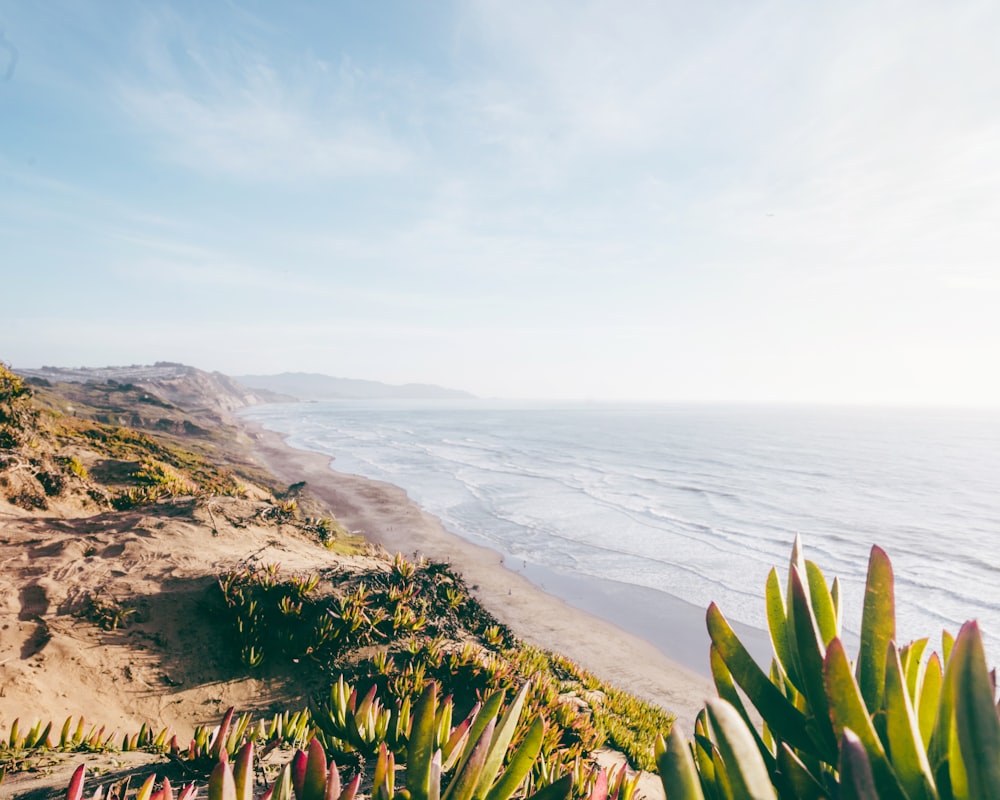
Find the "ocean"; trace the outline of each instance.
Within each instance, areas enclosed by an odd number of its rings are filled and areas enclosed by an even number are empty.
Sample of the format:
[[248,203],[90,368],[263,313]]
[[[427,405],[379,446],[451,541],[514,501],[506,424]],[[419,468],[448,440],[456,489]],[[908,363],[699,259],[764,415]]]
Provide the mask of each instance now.
[[[476,401],[341,401],[258,406],[243,416],[287,436],[290,445],[331,455],[334,469],[397,484],[455,534],[499,551],[508,567],[520,571],[548,591],[645,637],[674,657],[705,673],[708,655],[670,651],[677,600],[702,623],[704,609],[715,600],[729,619],[765,630],[764,585],[770,567],[777,566],[784,582],[793,538],[800,533],[807,557],[842,583],[845,641],[856,648],[867,562],[872,543],[888,551],[896,576],[898,640],[929,636],[938,650],[942,627],[956,633],[963,621],[976,617],[983,627],[992,667],[1000,653],[1000,412],[838,408],[529,404]],[[751,649],[761,661],[769,650],[762,635]]]

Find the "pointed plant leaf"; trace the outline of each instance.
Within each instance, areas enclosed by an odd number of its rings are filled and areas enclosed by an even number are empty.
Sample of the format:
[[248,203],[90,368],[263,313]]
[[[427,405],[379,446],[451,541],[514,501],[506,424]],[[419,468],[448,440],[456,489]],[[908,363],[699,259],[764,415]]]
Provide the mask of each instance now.
[[471,800],[475,791],[489,752],[491,742],[497,719],[491,718],[472,748],[468,758],[464,762],[452,780],[442,800]]
[[135,800],[150,800],[152,795],[155,782],[155,774],[150,774],[140,787],[135,796]]
[[1000,722],[995,704],[995,691],[986,662],[979,624],[973,621],[962,626],[952,651],[952,658],[956,663],[956,672],[954,685],[956,722],[960,750],[965,766],[970,798],[1000,798]]
[[292,765],[288,764],[281,772],[278,778],[271,787],[272,795],[272,800],[292,800],[294,793],[294,787],[292,773]]
[[688,744],[675,725],[671,729],[666,742],[666,749],[657,759],[657,767],[666,797],[670,800],[705,800],[702,792],[697,769]]
[[830,701],[831,716],[834,728],[843,745],[845,731],[849,731],[864,745],[881,800],[908,800],[888,760],[883,746],[869,715],[859,688],[852,673],[850,664],[841,640],[833,639],[828,647],[824,667],[824,676]]
[[488,725],[492,731],[506,693],[502,689],[495,692],[486,699],[479,711],[475,716],[468,732],[467,739],[460,757],[454,774],[461,773],[475,750],[475,744],[480,740],[482,733]]
[[237,800],[253,800],[253,770],[254,766],[253,743],[248,741],[240,751],[234,763],[234,778]]
[[539,715],[533,721],[524,739],[511,757],[506,769],[486,796],[486,800],[508,800],[514,793],[531,770],[536,758],[541,750],[544,736],[544,724],[542,719]]
[[933,779],[915,714],[905,682],[905,677],[899,653],[891,642],[887,653],[886,678],[883,704],[885,708],[886,731],[889,751],[892,755],[892,765],[902,787],[911,800],[930,800],[935,797]]
[[713,786],[711,788],[716,797],[712,800],[736,800],[730,781],[727,774],[726,765],[718,748],[713,748],[711,755],[712,767],[712,773],[714,776]]
[[414,709],[411,732],[409,740],[407,758],[407,787],[410,792],[412,800],[428,800],[430,784],[431,763],[436,750],[435,721],[437,713],[437,683],[429,682]]
[[231,706],[226,713],[222,722],[216,734],[211,750],[211,755],[213,759],[219,759],[227,740],[235,708]]
[[708,715],[712,729],[716,735],[716,744],[725,766],[725,772],[735,797],[751,800],[778,800],[768,772],[754,739],[743,720],[735,709],[723,700],[714,698],[707,703]]
[[917,690],[920,682],[922,657],[929,640],[925,637],[911,643],[900,651],[900,656],[906,679],[907,690],[912,704],[916,709]]
[[806,569],[806,578],[808,585],[811,604],[821,638],[824,647],[830,640],[839,635],[837,617],[832,597],[824,576],[818,565],[811,561],[805,561]]
[[428,800],[440,800],[441,792],[442,758],[441,750],[437,750],[432,758],[430,774]]
[[338,800],[342,794],[341,778],[336,763],[331,759],[329,766],[324,792],[324,800]]
[[823,672],[823,661],[826,648],[822,641],[811,606],[809,592],[797,568],[793,567],[790,576],[791,595],[789,604],[790,612],[790,646],[802,672],[803,690],[809,705],[810,715],[822,748],[821,755],[829,762],[836,762],[837,742],[830,720],[830,712]]
[[360,786],[362,775],[359,773],[350,780],[344,788],[339,796],[338,800],[354,800]]
[[67,791],[66,800],[81,800],[83,793],[83,789],[85,774],[85,764],[80,764],[76,769],[73,774]]
[[220,762],[215,768],[211,774],[208,785],[208,800],[236,800],[236,789],[233,774],[229,764],[226,762]]
[[707,625],[711,639],[735,681],[746,694],[775,735],[797,749],[813,750],[813,744],[807,730],[806,718],[769,679],[754,661],[733,630],[716,604],[712,603],[707,610]]
[[716,647],[711,644],[710,649],[710,666],[715,684],[719,697],[726,701],[739,713],[747,728],[754,738],[762,757],[769,772],[774,770],[774,757],[757,732],[745,708],[733,681],[730,673]]
[[840,598],[841,598],[841,586],[839,577],[835,577],[832,583],[830,593],[833,604],[836,617],[836,628],[838,632],[841,630],[842,622],[842,614]]
[[[785,782],[793,797],[797,800],[829,800],[829,796],[815,776],[808,769],[802,761],[785,743],[781,743],[778,750],[776,759],[777,769],[781,777]],[[787,794],[782,792],[783,798]]]
[[939,657],[937,653],[933,652],[924,666],[919,687],[919,695],[917,701],[917,712],[922,742],[927,743],[928,751],[939,705],[943,678],[943,674]]
[[[773,649],[778,662],[785,673],[791,675],[791,661],[788,649],[787,614],[778,576],[777,570],[773,567],[768,574],[765,589],[765,596],[768,627]],[[797,684],[797,675],[792,680]]]
[[946,668],[951,656],[952,649],[955,642],[955,637],[947,630],[942,630],[942,650],[943,662]]
[[388,748],[385,742],[380,743],[373,778],[373,787],[377,787],[382,786],[389,770]]
[[710,739],[706,736],[696,732],[692,754],[701,777],[702,787],[715,786],[717,782],[714,758],[716,748]]
[[298,795],[298,800],[323,800],[324,796],[327,776],[327,765],[325,751],[318,739],[314,738],[309,743],[308,748],[306,766],[302,790]]
[[873,774],[865,747],[858,738],[850,729],[846,729],[842,735],[840,748],[841,752],[840,773],[840,800],[880,800],[880,796],[876,790]]
[[306,777],[307,764],[308,758],[305,752],[297,750],[291,762],[290,777],[292,788],[296,797],[302,799]]
[[496,725],[484,765],[473,796],[477,800],[484,798],[496,779],[505,757],[507,749],[514,736],[530,684],[528,680],[523,685]]
[[590,794],[587,800],[608,800],[608,788],[609,790],[607,768],[600,769],[596,778]]
[[471,713],[457,726],[453,729],[450,736],[442,749],[442,768],[445,772],[450,771],[460,756],[465,743],[468,738],[472,723],[481,706],[478,703]]
[[858,683],[867,708],[872,715],[881,709],[887,646],[896,637],[895,618],[894,579],[890,560],[881,548],[872,546],[868,569],[862,617],[861,640],[857,668]]

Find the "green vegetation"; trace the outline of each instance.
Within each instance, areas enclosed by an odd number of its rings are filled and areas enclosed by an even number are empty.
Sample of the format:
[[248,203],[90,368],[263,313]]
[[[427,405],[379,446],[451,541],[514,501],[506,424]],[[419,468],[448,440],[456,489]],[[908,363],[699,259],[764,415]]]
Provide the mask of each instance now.
[[[543,748],[550,770],[567,767],[606,742],[625,753],[635,767],[653,768],[650,741],[673,720],[665,711],[606,685],[568,660],[520,642],[470,595],[461,577],[445,564],[408,561],[398,554],[388,570],[322,578],[319,574],[283,576],[276,564],[222,574],[218,580],[242,662],[253,669],[271,661],[308,662],[329,674],[332,684],[330,697],[315,708],[316,723],[339,749],[373,756],[383,742],[397,754],[406,741],[399,733],[411,704],[432,682],[446,691],[463,714],[490,693],[513,689],[531,679],[527,703],[531,713],[548,719]],[[344,689],[345,681],[356,682],[368,694],[359,707],[364,718],[354,724],[368,735],[360,737],[347,723],[358,700]],[[371,717],[372,702],[381,710]]]
[[21,377],[11,372],[4,363],[0,361],[0,451],[25,445],[29,439],[38,416],[37,410],[30,401],[34,393]]
[[[573,776],[568,774],[532,790],[529,772],[541,744],[539,720],[532,723],[523,742],[513,747],[515,733],[519,730],[526,687],[503,709],[503,694],[494,695],[455,728],[450,725],[450,701],[440,699],[433,683],[424,691],[414,710],[410,741],[405,760],[406,770],[398,777],[393,754],[382,746],[375,764],[371,795],[378,800],[506,800],[513,797],[535,800],[568,800],[574,788]],[[199,743],[197,759],[209,759],[215,765],[208,780],[208,797],[219,800],[253,800],[259,767],[255,762],[256,745],[261,744],[253,730],[233,718],[232,709],[209,740]],[[318,739],[312,739],[305,750],[298,750],[277,774],[265,796],[274,800],[354,800],[363,779],[360,772],[343,785],[340,770]],[[601,770],[576,794],[595,800],[630,800],[635,784],[625,779],[623,773],[611,774]],[[67,800],[80,800],[84,795],[85,771],[82,764],[74,773],[67,790]],[[153,796],[155,776],[149,776],[134,796],[144,799]],[[193,782],[180,790],[179,797],[189,800],[199,791]],[[159,796],[172,799],[174,790],[165,778]],[[152,747],[165,745],[165,731],[154,739],[144,738]],[[173,747],[174,758],[185,759],[185,754]],[[93,797],[104,796],[100,788]]]
[[86,599],[78,616],[87,619],[107,631],[112,631],[127,627],[132,617],[138,613],[138,608],[109,596],[103,590],[99,589]]
[[[1000,723],[995,695],[995,679],[987,669],[981,636],[976,622],[965,623],[956,639],[945,631],[940,652],[925,657],[927,638],[902,646],[896,644],[894,582],[890,560],[878,546],[872,549],[865,592],[860,649],[855,663],[848,659],[841,637],[840,589],[838,580],[829,585],[816,563],[804,559],[798,540],[794,544],[785,594],[773,569],[766,584],[767,615],[775,655],[768,675],[754,663],[715,604],[708,609],[712,669],[719,696],[699,716],[692,746],[675,729],[658,748],[658,765],[668,799],[700,800],[734,797],[771,798],[885,798],[891,800],[951,800],[1000,798]],[[743,692],[764,720],[759,732],[752,723],[737,688]]]

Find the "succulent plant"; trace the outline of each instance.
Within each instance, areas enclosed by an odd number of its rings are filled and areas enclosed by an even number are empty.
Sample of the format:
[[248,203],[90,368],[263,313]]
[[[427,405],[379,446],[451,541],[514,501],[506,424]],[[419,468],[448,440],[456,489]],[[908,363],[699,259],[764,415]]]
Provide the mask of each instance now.
[[[775,569],[768,575],[765,596],[774,657],[768,674],[755,663],[718,608],[712,603],[707,614],[712,672],[719,695],[698,716],[692,745],[676,729],[657,744],[657,761],[668,800],[719,798],[888,798],[892,800],[954,800],[1000,798],[1000,723],[995,696],[995,679],[988,670],[978,623],[965,623],[956,639],[944,633],[941,653],[924,658],[926,638],[901,647],[896,644],[894,582],[891,564],[883,550],[873,546],[868,569],[857,660],[850,662],[841,638],[839,582],[828,583],[817,565],[803,558],[799,539],[795,539],[784,596]],[[764,720],[761,732],[754,728],[737,686]]]

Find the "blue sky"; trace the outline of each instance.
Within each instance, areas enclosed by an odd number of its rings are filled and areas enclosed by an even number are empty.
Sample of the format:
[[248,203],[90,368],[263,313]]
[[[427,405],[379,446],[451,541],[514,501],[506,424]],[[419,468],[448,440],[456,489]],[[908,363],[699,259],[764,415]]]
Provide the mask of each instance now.
[[16,366],[130,364],[170,359],[232,374],[302,370],[392,382],[435,382],[487,396],[575,399],[1000,405],[1000,4],[991,2],[541,2],[59,3],[0,2],[0,358]]

